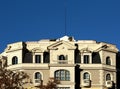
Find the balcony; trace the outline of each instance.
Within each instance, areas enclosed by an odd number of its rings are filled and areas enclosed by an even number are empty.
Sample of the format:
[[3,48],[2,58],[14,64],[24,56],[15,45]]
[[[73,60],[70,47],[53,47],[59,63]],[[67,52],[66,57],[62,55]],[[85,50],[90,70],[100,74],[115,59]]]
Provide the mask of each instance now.
[[34,79],[34,86],[40,86],[42,84],[42,80],[38,79]]
[[18,69],[49,69],[49,68],[48,64],[44,64],[40,63],[42,64],[34,63],[23,63],[21,64],[10,65],[6,68],[9,69],[15,70]]
[[106,81],[106,87],[108,88],[112,88],[113,84],[114,83],[110,80],[108,81]]
[[58,62],[57,60],[58,64],[68,64],[68,60],[58,60]]
[[84,79],[82,85],[82,86],[86,87],[90,87],[90,80],[86,79]]

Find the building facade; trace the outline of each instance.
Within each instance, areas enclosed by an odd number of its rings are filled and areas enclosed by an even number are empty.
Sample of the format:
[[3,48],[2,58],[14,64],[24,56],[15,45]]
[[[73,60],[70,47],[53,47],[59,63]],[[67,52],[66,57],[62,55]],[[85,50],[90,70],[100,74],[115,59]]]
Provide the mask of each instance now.
[[48,82],[49,78],[54,78],[60,80],[60,84],[57,85],[58,89],[117,89],[116,76],[116,54],[118,50],[115,45],[102,42],[99,42],[91,40],[80,40],[76,41],[73,37],[64,36],[64,37],[58,39],[44,40],[37,41],[33,42],[18,42],[10,44],[9,43],[3,53],[1,53],[1,55],[0,59],[6,59],[7,64],[7,68],[14,71],[25,71],[30,77],[30,83],[27,84],[23,87],[36,89],[35,86],[37,86],[41,84],[41,80],[44,85]]

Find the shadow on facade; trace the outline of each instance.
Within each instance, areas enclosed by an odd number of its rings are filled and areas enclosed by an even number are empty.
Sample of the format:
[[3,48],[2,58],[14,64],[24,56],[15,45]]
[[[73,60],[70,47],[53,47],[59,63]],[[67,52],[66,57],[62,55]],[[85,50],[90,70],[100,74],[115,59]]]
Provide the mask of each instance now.
[[81,89],[80,86],[80,81],[81,83],[80,78],[80,72],[83,70],[80,69],[80,65],[76,65],[75,68],[75,89]]
[[[116,63],[117,75],[117,79],[116,77],[117,81],[117,89],[120,89],[120,52],[118,52],[116,58]],[[113,89],[115,89],[114,87]]]

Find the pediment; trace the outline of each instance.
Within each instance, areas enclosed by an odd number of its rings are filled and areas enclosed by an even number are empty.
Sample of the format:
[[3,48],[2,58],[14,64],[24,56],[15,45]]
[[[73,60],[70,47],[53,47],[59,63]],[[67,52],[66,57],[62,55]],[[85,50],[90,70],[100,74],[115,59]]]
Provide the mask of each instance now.
[[35,47],[37,48],[34,48],[30,51],[35,52],[44,52],[44,50],[39,47]]
[[93,50],[87,47],[80,50],[82,53],[89,53],[93,52]]
[[73,50],[77,48],[72,44],[66,41],[59,41],[55,43],[49,46],[48,45],[48,49],[52,50],[56,50],[57,49],[61,46],[63,46],[63,48],[68,48],[66,49]]

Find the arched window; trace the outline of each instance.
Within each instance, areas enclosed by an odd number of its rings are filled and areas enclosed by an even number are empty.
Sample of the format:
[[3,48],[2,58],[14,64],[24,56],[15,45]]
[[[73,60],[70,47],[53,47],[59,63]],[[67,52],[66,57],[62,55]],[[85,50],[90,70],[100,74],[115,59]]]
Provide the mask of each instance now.
[[112,75],[108,74],[106,76],[106,81],[111,80],[111,76]]
[[111,65],[111,62],[110,57],[106,57],[106,65]]
[[15,55],[12,59],[12,63],[13,65],[18,64],[18,59]]
[[88,79],[89,81],[90,77],[90,74],[87,72],[86,71],[83,75],[83,79]]
[[57,70],[57,72],[56,70],[54,74],[55,78],[55,79],[63,81],[70,81],[70,72],[67,70]]
[[38,72],[36,72],[35,75],[35,79],[37,79],[41,80],[41,74]]
[[38,72],[36,72],[34,76],[35,82],[36,83],[41,83],[42,77],[40,73]]
[[65,60],[65,56],[64,55],[60,55],[59,58],[59,60]]

